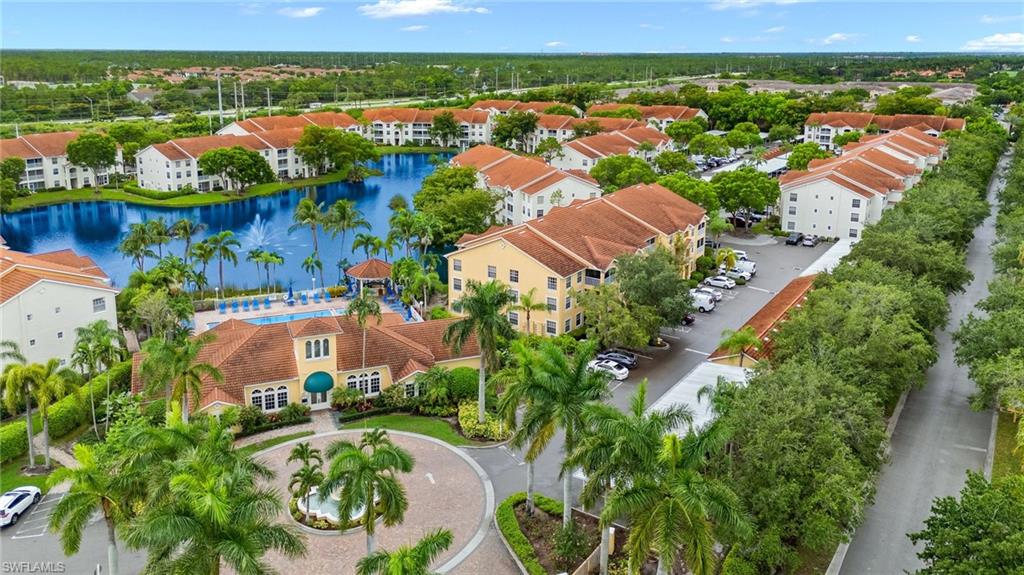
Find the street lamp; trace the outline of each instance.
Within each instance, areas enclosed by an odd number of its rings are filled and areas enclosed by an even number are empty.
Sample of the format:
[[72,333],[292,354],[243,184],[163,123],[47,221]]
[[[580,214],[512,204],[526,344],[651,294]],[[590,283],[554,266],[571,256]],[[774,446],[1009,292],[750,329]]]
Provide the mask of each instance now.
[[87,96],[83,96],[83,98],[89,102],[90,106],[90,120],[95,120],[93,105],[93,99]]

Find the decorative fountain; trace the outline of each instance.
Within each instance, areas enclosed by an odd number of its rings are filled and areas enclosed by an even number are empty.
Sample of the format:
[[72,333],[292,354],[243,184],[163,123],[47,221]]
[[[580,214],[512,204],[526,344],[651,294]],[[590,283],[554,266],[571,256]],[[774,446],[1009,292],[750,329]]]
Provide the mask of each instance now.
[[[341,523],[340,500],[340,489],[323,498],[317,487],[313,487],[309,497],[308,514],[311,520],[325,520],[335,525]],[[365,511],[365,504],[358,507],[346,518],[346,522],[352,527],[363,518]],[[307,513],[306,501],[304,497],[298,497],[296,503],[298,511],[304,515]],[[379,502],[379,493],[375,498],[375,502]]]

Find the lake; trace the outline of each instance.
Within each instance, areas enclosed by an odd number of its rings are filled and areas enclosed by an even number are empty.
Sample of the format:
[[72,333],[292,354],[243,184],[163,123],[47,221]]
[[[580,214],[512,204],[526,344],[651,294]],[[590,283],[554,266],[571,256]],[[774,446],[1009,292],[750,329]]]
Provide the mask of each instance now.
[[[341,199],[352,200],[372,227],[369,232],[382,238],[388,234],[391,212],[387,203],[397,194],[410,201],[424,178],[435,170],[427,154],[390,154],[369,165],[384,172],[359,183],[338,182],[312,187],[294,189],[268,196],[256,197],[229,203],[189,208],[165,208],[106,201],[74,203],[40,207],[1,215],[0,232],[12,250],[39,253],[70,248],[79,254],[91,257],[113,280],[115,285],[125,285],[134,266],[116,250],[130,224],[162,217],[170,224],[184,217],[204,224],[208,227],[192,241],[197,241],[223,230],[232,230],[240,242],[237,267],[225,262],[225,285],[256,287],[258,281],[254,264],[245,262],[245,255],[250,249],[259,248],[276,251],[284,257],[285,263],[272,272],[272,279],[285,286],[292,285],[297,289],[311,288],[311,278],[300,265],[312,250],[312,239],[308,227],[289,232],[294,210],[299,201],[312,192],[326,207]],[[340,238],[318,233],[327,284],[338,282],[338,260],[345,257],[352,265],[365,259],[362,250],[353,255],[351,248],[354,232],[350,231],[343,247]],[[182,255],[184,241],[173,241],[163,247],[164,254]],[[209,265],[207,275],[210,289],[217,285],[218,278],[215,259]],[[147,270],[156,263],[156,259],[147,261]]]

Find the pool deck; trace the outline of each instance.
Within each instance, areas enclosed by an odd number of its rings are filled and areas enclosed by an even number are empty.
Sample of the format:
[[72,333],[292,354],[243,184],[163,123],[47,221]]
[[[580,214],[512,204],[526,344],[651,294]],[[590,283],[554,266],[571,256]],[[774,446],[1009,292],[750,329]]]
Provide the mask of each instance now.
[[[218,308],[210,311],[198,312],[194,315],[195,333],[198,334],[208,330],[208,324],[223,322],[231,319],[246,320],[274,316],[329,310],[344,310],[347,305],[347,300],[337,297],[328,302],[322,301],[315,303],[311,300],[305,306],[297,300],[294,306],[288,306],[282,301],[273,301],[269,309],[264,309],[262,305],[256,310],[243,311],[240,307],[238,312],[232,312],[230,306],[225,313],[221,314]],[[263,298],[258,298],[261,302]]]

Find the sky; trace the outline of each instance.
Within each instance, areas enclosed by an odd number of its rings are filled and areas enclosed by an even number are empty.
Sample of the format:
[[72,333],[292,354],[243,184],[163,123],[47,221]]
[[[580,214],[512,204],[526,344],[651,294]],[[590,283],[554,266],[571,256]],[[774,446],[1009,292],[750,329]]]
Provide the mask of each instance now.
[[587,52],[651,53],[710,52],[946,52],[969,51],[1024,52],[1024,2],[960,2],[928,1],[900,2],[828,0],[717,0],[678,2],[585,2],[453,0],[323,0],[276,2],[147,1],[69,2],[4,0],[0,6],[0,47],[7,49],[143,49],[198,50],[572,53]]

